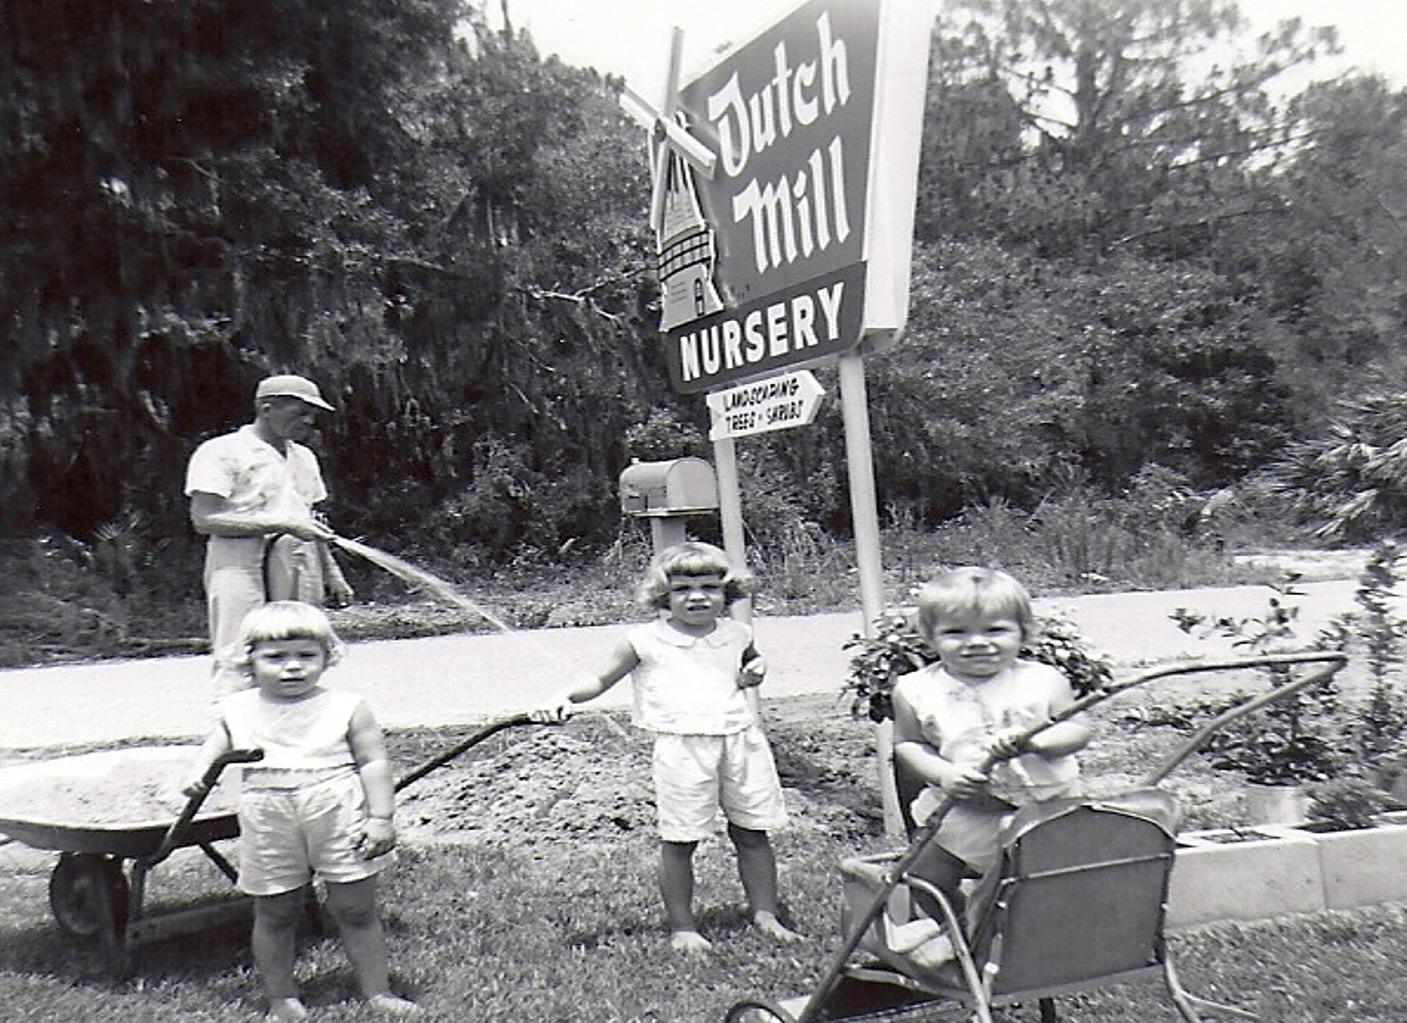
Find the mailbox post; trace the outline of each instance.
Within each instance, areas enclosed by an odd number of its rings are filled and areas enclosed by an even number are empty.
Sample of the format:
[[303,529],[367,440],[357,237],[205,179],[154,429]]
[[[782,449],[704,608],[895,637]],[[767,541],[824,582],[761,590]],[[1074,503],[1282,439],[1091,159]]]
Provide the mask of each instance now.
[[635,462],[620,474],[619,484],[622,513],[650,519],[654,554],[686,539],[685,523],[688,516],[717,512],[719,506],[718,485],[712,466],[702,459],[691,456],[667,461]]

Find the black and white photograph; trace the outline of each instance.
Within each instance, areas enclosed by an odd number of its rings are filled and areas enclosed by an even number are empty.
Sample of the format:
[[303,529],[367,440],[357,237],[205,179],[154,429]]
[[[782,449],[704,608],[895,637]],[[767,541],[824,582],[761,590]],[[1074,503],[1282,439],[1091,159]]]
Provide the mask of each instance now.
[[0,0],[0,1005],[12,1023],[508,1023],[1402,1023],[1407,1014],[1407,283],[1407,2],[1367,0]]

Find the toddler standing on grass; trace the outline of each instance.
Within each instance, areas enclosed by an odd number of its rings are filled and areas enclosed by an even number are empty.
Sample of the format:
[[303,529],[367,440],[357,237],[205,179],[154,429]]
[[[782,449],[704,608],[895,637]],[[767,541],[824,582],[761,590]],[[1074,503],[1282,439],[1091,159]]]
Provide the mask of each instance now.
[[633,724],[655,734],[653,774],[661,853],[658,878],[674,950],[685,952],[706,951],[712,945],[700,932],[693,908],[693,856],[699,841],[712,834],[721,808],[738,860],[738,867],[753,923],[773,940],[792,941],[799,937],[779,921],[775,856],[767,833],[788,820],[772,753],[747,690],[761,683],[766,668],[753,646],[751,628],[724,615],[725,609],[746,593],[750,580],[733,570],[724,551],[710,544],[686,541],[658,553],[636,591],[640,603],[663,612],[655,621],[631,629],[600,671],[573,684],[551,704],[531,712],[534,720],[545,723],[566,721],[576,705],[600,696],[628,674],[633,684]]
[[382,732],[360,695],[323,688],[319,683],[326,668],[338,660],[343,648],[324,613],[314,605],[282,600],[255,608],[243,620],[239,647],[242,667],[252,678],[253,686],[218,701],[219,722],[201,747],[187,777],[184,793],[193,796],[203,791],[202,776],[220,755],[232,749],[261,748],[264,759],[244,768],[237,814],[240,826],[238,888],[254,898],[253,957],[270,1003],[267,1021],[281,1023],[307,1019],[294,978],[297,927],[304,910],[307,884],[316,876],[326,881],[326,906],[337,925],[366,1005],[381,1014],[401,1017],[421,1014],[420,1007],[391,993],[386,946],[378,906],[376,877],[395,845],[393,781]]
[[[938,655],[938,662],[900,678],[893,689],[895,759],[926,784],[911,805],[914,821],[924,824],[946,796],[955,800],[913,873],[932,883],[961,913],[960,881],[986,872],[998,860],[1001,827],[1019,806],[1073,794],[1080,771],[1074,754],[1090,742],[1091,730],[1078,720],[1064,721],[1041,731],[1021,745],[1017,734],[1069,708],[1077,698],[1066,676],[1047,664],[1020,659],[1021,648],[1034,637],[1034,617],[1027,591],[1007,572],[966,566],[943,573],[921,590],[918,601],[919,630]],[[919,957],[922,965],[936,965],[951,954],[947,937],[941,935]],[[977,768],[988,752],[1000,758],[987,774]]]

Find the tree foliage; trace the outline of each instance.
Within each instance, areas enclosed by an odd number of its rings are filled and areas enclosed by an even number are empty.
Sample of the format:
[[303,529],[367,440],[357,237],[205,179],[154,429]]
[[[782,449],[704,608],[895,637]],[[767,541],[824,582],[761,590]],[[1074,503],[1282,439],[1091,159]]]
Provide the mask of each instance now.
[[[91,0],[57,7],[5,0],[0,64],[6,90],[0,188],[12,217],[0,238],[7,353],[0,389],[6,408],[0,490],[7,534],[52,528],[83,536],[130,507],[146,511],[150,529],[183,535],[179,490],[184,458],[200,439],[247,419],[253,380],[272,370],[295,369],[320,379],[342,411],[328,422],[324,453],[349,529],[399,529],[445,505],[451,519],[466,487],[495,510],[458,539],[508,546],[525,540],[546,499],[532,481],[574,479],[577,498],[546,502],[597,508],[625,429],[655,378],[639,322],[651,299],[640,205],[645,183],[637,133],[615,110],[611,83],[538,56],[526,37],[491,32],[449,0],[341,3],[149,4],[126,0]],[[589,512],[547,515],[547,528],[587,528]]]
[[[618,82],[540,55],[527,35],[489,26],[478,7],[451,0],[189,2],[0,0],[0,199],[8,215],[0,226],[0,533],[72,535],[87,543],[121,525],[170,542],[147,566],[194,565],[180,488],[186,456],[201,439],[246,420],[255,379],[285,369],[315,376],[338,405],[321,442],[337,527],[464,570],[611,541],[617,535],[616,478],[628,460],[706,452],[703,402],[669,394],[660,350],[644,138],[617,108]],[[1332,33],[1290,23],[1249,45],[1231,0],[959,0],[934,28],[908,338],[868,363],[880,503],[932,524],[970,504],[1000,499],[1031,510],[1071,480],[1117,495],[1152,471],[1204,488],[1225,487],[1316,430],[1335,399],[1394,366],[1407,312],[1403,282],[1407,99],[1379,80],[1351,77],[1281,98],[1270,86],[1334,45]],[[849,525],[839,410],[829,402],[811,428],[738,444],[751,536],[781,547]]]
[[7,0],[0,29],[0,71],[6,96],[0,146],[0,194],[13,217],[0,238],[0,270],[9,350],[0,389],[11,413],[3,491],[7,531],[47,524],[82,533],[129,505],[172,506],[140,499],[156,479],[169,479],[192,439],[238,420],[249,406],[249,381],[260,369],[302,364],[315,370],[345,358],[347,339],[373,351],[388,348],[384,330],[367,308],[382,254],[402,248],[405,226],[376,202],[377,166],[408,153],[400,125],[384,115],[388,97],[427,66],[424,56],[452,23],[449,0],[307,4],[263,0],[231,5],[95,0],[57,5]]
[[1407,93],[1389,90],[1380,78],[1360,78],[1311,86],[1290,105],[1304,143],[1279,174],[1263,174],[1275,197],[1275,214],[1242,225],[1241,236],[1224,240],[1217,257],[1227,273],[1243,283],[1242,292],[1263,309],[1276,328],[1267,345],[1301,396],[1306,426],[1316,428],[1336,398],[1382,381],[1373,379],[1401,364],[1401,343],[1407,299],[1407,281],[1402,272],[1407,255]]
[[[1147,464],[1172,470],[1199,487],[1223,487],[1278,451],[1290,436],[1313,423],[1321,378],[1303,379],[1303,357],[1343,349],[1305,324],[1290,323],[1270,296],[1292,285],[1320,290],[1342,270],[1309,255],[1296,228],[1325,162],[1344,170],[1368,148],[1385,184],[1391,173],[1380,148],[1393,137],[1386,96],[1374,107],[1368,85],[1320,86],[1289,104],[1270,91],[1277,78],[1335,49],[1334,32],[1286,22],[1245,53],[1242,21],[1234,3],[1212,0],[967,0],[945,6],[935,37],[918,207],[919,247],[909,339],[880,370],[895,442],[880,448],[903,492],[935,515],[996,495],[1028,505],[1050,484],[1042,467],[1075,466],[1099,485],[1117,492]],[[1370,360],[1381,356],[1388,332],[1401,326],[1400,309],[1357,335]],[[1330,125],[1350,102],[1361,106],[1341,131],[1359,144],[1340,163],[1328,154],[1345,150]],[[1367,318],[1327,301],[1317,311],[1367,326]],[[1365,226],[1366,195],[1335,233]],[[1403,193],[1400,185],[1370,192],[1375,200]],[[1296,281],[1288,266],[1309,271]]]
[[1227,295],[1223,279],[1205,271],[1125,256],[1092,270],[1073,263],[1007,253],[991,242],[952,242],[919,248],[908,340],[873,366],[880,472],[891,484],[890,496],[923,503],[927,517],[951,515],[965,505],[1002,497],[1028,508],[1052,490],[1071,467],[1108,491],[1117,492],[1146,464],[1174,469],[1200,487],[1224,486],[1280,449],[1288,430],[1283,394],[1274,380],[1274,362],[1254,345],[1248,313]]
[[1246,176],[1251,164],[1284,154],[1295,123],[1277,109],[1266,89],[1282,73],[1336,47],[1332,29],[1308,30],[1293,21],[1259,40],[1257,54],[1195,70],[1217,46],[1226,46],[1245,25],[1230,0],[962,0],[947,6],[937,34],[938,61],[933,84],[933,116],[925,139],[930,152],[938,149],[937,166],[965,170],[967,191],[976,197],[965,217],[936,219],[1036,247],[1049,254],[1099,254],[1137,244],[1175,255],[1189,255],[1215,224],[1254,213],[1264,202]]

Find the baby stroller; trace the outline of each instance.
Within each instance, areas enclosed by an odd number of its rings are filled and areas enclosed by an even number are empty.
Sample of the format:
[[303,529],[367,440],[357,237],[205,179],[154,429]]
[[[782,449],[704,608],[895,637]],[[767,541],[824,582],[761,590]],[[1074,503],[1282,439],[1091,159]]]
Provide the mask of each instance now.
[[[727,1012],[726,1023],[802,1023],[961,1019],[992,1023],[994,1009],[1016,1004],[1038,1003],[1041,1023],[1056,1023],[1056,997],[1108,985],[1157,980],[1184,1021],[1200,1023],[1199,1010],[1251,1020],[1256,1014],[1194,996],[1182,987],[1166,947],[1164,919],[1180,814],[1175,798],[1157,786],[1171,771],[1227,723],[1297,691],[1330,679],[1347,661],[1341,653],[1307,653],[1172,667],[1150,672],[1083,697],[1059,721],[1117,693],[1167,676],[1262,667],[1319,666],[1227,711],[1208,722],[1127,793],[1097,797],[1071,797],[1021,808],[1004,829],[999,863],[976,883],[961,914],[939,890],[909,873],[932,840],[949,803],[944,804],[920,827],[910,825],[910,844],[898,853],[849,858],[842,863],[844,940],[811,995],[782,1002],[750,1000],[737,1003]],[[915,912],[913,896],[922,893],[940,908],[939,920]],[[912,784],[900,776],[901,802]],[[936,941],[952,956],[930,954]]]

